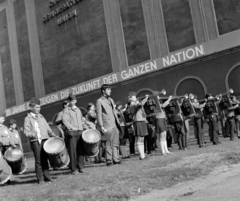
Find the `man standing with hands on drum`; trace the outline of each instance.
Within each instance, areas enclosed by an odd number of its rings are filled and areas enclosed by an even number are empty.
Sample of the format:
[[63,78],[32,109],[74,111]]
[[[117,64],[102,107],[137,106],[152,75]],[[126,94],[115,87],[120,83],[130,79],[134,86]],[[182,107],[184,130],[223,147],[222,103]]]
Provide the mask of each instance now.
[[29,103],[30,111],[25,118],[24,123],[24,134],[29,138],[31,146],[31,148],[34,154],[35,162],[35,168],[37,179],[39,184],[43,184],[43,180],[46,182],[51,183],[52,181],[49,174],[48,156],[43,147],[45,142],[46,142],[49,137],[55,137],[57,136],[53,133],[46,120],[40,113],[41,108],[39,99],[35,97],[33,97],[30,101]]
[[69,94],[68,99],[69,103],[68,107],[65,108],[63,112],[62,119],[63,124],[65,125],[67,129],[65,138],[69,153],[70,159],[70,168],[73,175],[76,175],[80,173],[83,173],[84,163],[84,155],[83,144],[82,133],[86,126],[84,123],[82,114],[80,109],[76,106],[77,100],[77,99],[73,94]]
[[103,84],[101,87],[102,96],[97,100],[96,107],[97,117],[97,121],[102,133],[104,138],[107,138],[102,143],[106,143],[106,160],[107,166],[109,166],[113,164],[120,164],[121,162],[119,158],[119,133],[121,128],[120,125],[117,115],[115,111],[114,104],[113,100],[110,98],[111,94],[111,86],[107,84]]

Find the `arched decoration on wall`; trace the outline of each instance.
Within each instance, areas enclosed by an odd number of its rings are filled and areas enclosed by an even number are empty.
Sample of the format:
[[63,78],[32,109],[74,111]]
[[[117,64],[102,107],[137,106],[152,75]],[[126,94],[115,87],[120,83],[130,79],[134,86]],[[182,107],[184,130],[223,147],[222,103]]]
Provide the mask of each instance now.
[[146,95],[147,94],[151,95],[152,93],[153,95],[154,90],[153,90],[149,88],[143,88],[139,90],[136,92],[137,97],[141,97]]
[[226,91],[230,91],[229,90],[231,87],[234,91],[234,95],[239,96],[240,96],[240,62],[237,63],[230,68],[226,75],[225,81],[226,87]]
[[207,93],[207,90],[206,86],[202,80],[198,77],[194,76],[187,76],[183,78],[182,78],[177,84],[174,90],[174,95],[176,95],[181,96],[186,94],[192,93],[198,96],[198,99],[202,99],[204,98],[206,93]]

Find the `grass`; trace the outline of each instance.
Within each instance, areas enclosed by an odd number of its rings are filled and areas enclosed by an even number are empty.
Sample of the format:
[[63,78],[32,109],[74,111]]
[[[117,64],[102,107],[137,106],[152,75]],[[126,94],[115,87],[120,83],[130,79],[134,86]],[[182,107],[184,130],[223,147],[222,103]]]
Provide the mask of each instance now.
[[123,161],[122,165],[115,165],[107,168],[105,164],[101,165],[96,165],[88,164],[84,174],[74,176],[69,173],[69,170],[51,171],[51,175],[54,179],[54,183],[41,185],[36,184],[36,178],[33,169],[33,160],[28,158],[29,166],[29,171],[22,175],[14,177],[11,185],[7,185],[0,187],[0,201],[19,201],[42,200],[57,201],[61,200],[98,201],[120,201],[127,200],[132,197],[148,193],[156,189],[163,189],[188,180],[192,180],[203,175],[207,175],[215,168],[224,165],[228,165],[235,164],[240,162],[240,153],[239,146],[240,140],[230,142],[229,139],[223,139],[221,145],[214,146],[209,143],[208,146],[200,149],[198,146],[190,146],[187,151],[179,151],[175,144],[171,151],[175,154],[165,156],[161,156],[158,149],[146,160],[140,161],[137,156],[131,158]]

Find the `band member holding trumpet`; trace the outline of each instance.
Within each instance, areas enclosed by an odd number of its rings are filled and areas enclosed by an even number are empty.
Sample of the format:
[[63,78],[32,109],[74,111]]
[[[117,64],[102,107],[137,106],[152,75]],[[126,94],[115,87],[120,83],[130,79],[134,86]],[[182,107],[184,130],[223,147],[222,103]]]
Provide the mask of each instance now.
[[126,125],[125,117],[124,116],[124,112],[125,112],[127,108],[127,104],[123,109],[123,106],[121,102],[119,101],[117,102],[116,103],[116,109],[120,124],[121,128],[121,132],[119,136],[120,145],[119,149],[121,153],[122,157],[122,159],[129,158],[129,154],[127,154],[126,144],[127,144],[128,133]]
[[208,116],[207,114],[209,126],[211,132],[210,133],[210,138],[212,141],[214,146],[215,145],[220,144],[218,137],[217,129],[218,125],[217,120],[217,107],[216,105],[220,103],[222,96],[221,94],[215,98],[213,97],[211,93],[207,93],[205,96],[206,99],[205,110],[208,111]]
[[46,141],[49,137],[56,137],[56,136],[52,131],[44,117],[40,114],[41,107],[40,104],[40,100],[34,97],[30,100],[29,105],[31,111],[27,115],[25,118],[24,123],[24,134],[29,138],[32,150],[34,154],[35,162],[35,168],[37,179],[39,184],[43,184],[43,180],[49,183],[53,181],[50,179],[49,170],[48,159],[48,155],[43,148],[43,146]]
[[232,141],[234,140],[234,136],[235,122],[235,110],[238,106],[239,108],[239,101],[236,100],[236,97],[232,96],[229,100],[231,106],[224,110],[225,115],[230,128],[230,140]]
[[[170,97],[163,103],[162,104],[159,102],[161,111],[157,112],[156,113],[155,121],[156,131],[160,133],[160,144],[161,154],[164,155],[171,153],[168,151],[167,142],[167,128],[166,115],[164,109],[167,105],[168,106],[172,98],[172,96],[168,96]],[[157,97],[159,101],[161,99],[158,95]],[[165,93],[164,94],[165,96]]]
[[204,134],[202,129],[203,119],[203,115],[202,111],[205,106],[206,103],[200,104],[197,99],[197,96],[192,94],[193,95],[189,95],[189,97],[194,108],[196,113],[194,117],[194,122],[196,129],[197,135],[197,139],[199,146],[199,148],[203,147],[204,143]]
[[140,160],[143,160],[147,158],[144,152],[144,137],[148,135],[147,124],[146,115],[145,111],[143,107],[146,102],[147,102],[148,98],[148,96],[146,96],[140,103],[139,101],[136,97],[136,93],[134,92],[130,92],[128,96],[130,101],[131,101],[130,108],[132,115],[133,119],[133,123],[135,135],[137,138],[137,146],[140,156]]
[[104,144],[106,148],[106,160],[107,166],[109,166],[113,164],[120,164],[121,162],[119,158],[119,132],[121,132],[120,124],[117,115],[115,111],[113,99],[110,98],[111,94],[111,86],[107,84],[103,84],[101,87],[102,96],[97,100],[96,106],[97,118],[97,122],[101,130],[102,134],[105,138]]

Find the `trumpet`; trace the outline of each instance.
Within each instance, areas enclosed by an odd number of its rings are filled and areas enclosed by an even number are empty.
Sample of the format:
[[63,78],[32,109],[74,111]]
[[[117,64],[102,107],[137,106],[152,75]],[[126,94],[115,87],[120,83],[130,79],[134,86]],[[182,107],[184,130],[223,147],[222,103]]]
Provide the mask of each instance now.
[[173,99],[188,99],[189,97],[190,96],[186,93],[185,95],[179,96],[173,96],[172,100]]
[[166,91],[167,90],[163,89],[159,92],[157,92],[155,93],[150,95],[146,94],[145,96],[138,97],[139,100],[141,100],[147,97],[156,96],[158,96],[160,94],[166,95]]

